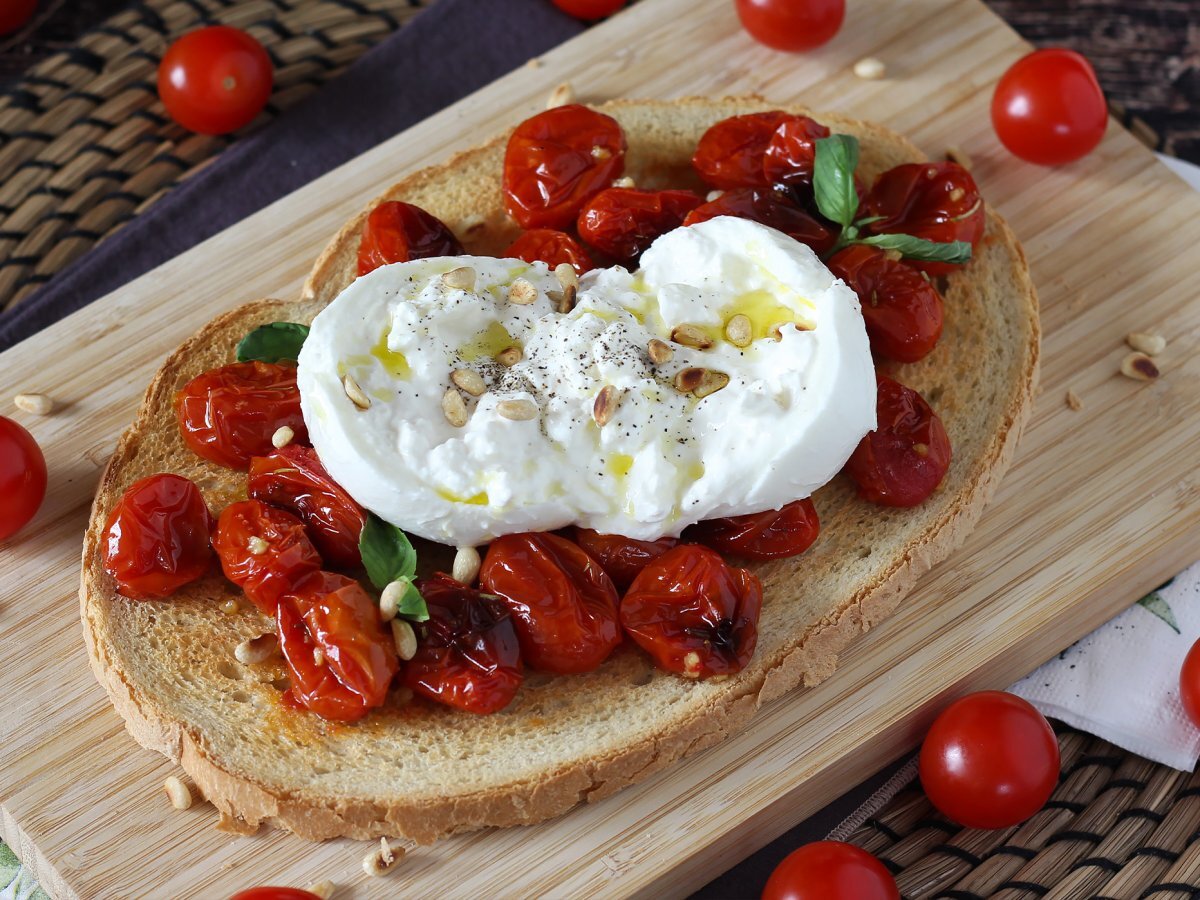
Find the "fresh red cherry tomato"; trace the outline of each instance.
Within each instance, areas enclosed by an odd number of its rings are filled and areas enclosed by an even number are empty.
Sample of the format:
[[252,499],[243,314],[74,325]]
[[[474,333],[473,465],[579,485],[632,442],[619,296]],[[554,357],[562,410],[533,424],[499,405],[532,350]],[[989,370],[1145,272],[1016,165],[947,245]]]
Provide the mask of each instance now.
[[802,846],[787,856],[773,871],[764,889],[761,900],[901,900],[895,879],[881,861],[866,851],[851,844],[835,841],[819,841]]
[[991,108],[992,121],[998,137],[1008,150],[1026,161],[1048,166],[1061,165],[1081,158],[1091,152],[1103,139],[1108,119],[1107,103],[1092,66],[1084,56],[1072,50],[1052,48],[1034,51],[1017,61],[1001,76],[994,93]]
[[360,719],[372,709],[382,705],[399,666],[394,639],[380,621],[377,604],[356,580],[332,572],[318,571],[304,577],[278,602],[277,615],[280,646],[291,675],[289,698],[327,720],[348,722]]
[[[903,233],[939,243],[965,241],[976,247],[983,235],[986,224],[985,207],[972,175],[959,164],[949,161],[905,164],[890,169],[880,175],[862,202],[859,217],[883,217],[867,227],[874,233]],[[956,264],[923,262],[912,265],[931,274],[946,274],[957,269]]]
[[614,187],[605,189],[590,200],[581,211],[577,225],[580,236],[591,245],[609,256],[626,262],[633,261],[658,237],[681,225],[687,214],[703,203],[703,199],[689,191],[679,190],[645,191]]
[[575,528],[574,538],[587,554],[597,561],[619,590],[625,590],[646,565],[677,545],[679,541],[675,538],[665,537],[652,541],[637,540],[619,535],[601,534],[591,529]]
[[1200,729],[1200,641],[1197,641],[1189,651],[1182,666],[1180,676],[1180,697],[1182,706],[1189,717],[1196,726]]
[[1002,691],[983,691],[960,698],[940,713],[927,734],[920,752],[919,766],[921,782],[932,805],[953,821],[968,828],[1005,828],[1024,821],[1044,806],[1056,784],[1060,769],[1059,747],[1051,726],[1036,708],[1020,697]]
[[21,27],[32,17],[37,5],[37,0],[4,0],[0,5],[0,35],[6,35],[16,31]]
[[567,229],[573,224],[584,204],[593,196],[611,184],[623,171],[626,146],[624,134],[615,119],[578,104],[569,104],[544,111],[519,124],[508,141],[504,161],[502,185],[507,212],[524,228]]
[[815,162],[815,150],[817,140],[829,137],[831,133],[828,128],[806,116],[791,116],[778,127],[771,137],[763,153],[763,172],[766,183],[790,187],[801,186],[811,187]]
[[383,265],[431,257],[464,255],[465,250],[454,234],[440,219],[412,204],[396,201],[385,201],[374,208],[368,215],[363,227],[357,260],[359,277]]
[[614,14],[625,5],[626,0],[553,0],[555,6],[572,16],[587,21],[594,21]]
[[216,135],[234,131],[250,123],[266,105],[272,90],[273,70],[270,58],[263,46],[250,34],[231,26],[215,25],[201,28],[183,35],[170,45],[159,64],[157,82],[159,95],[171,118],[185,128],[198,133]]
[[819,535],[819,523],[815,508],[810,499],[801,499],[788,504],[777,510],[769,510],[760,513],[714,519],[702,522],[687,531],[687,539],[701,543],[722,553],[758,560],[795,556],[807,550]]
[[499,595],[512,613],[523,660],[531,668],[562,674],[592,671],[600,665],[623,640],[618,618],[618,594],[610,578],[595,560],[574,543],[551,533],[531,533],[502,536],[491,543],[480,571],[480,584],[486,591]]
[[291,444],[265,457],[256,457],[251,461],[248,491],[250,497],[295,512],[305,524],[310,537],[324,559],[334,566],[348,568],[360,565],[359,539],[366,517],[363,510],[328,474],[312,449]]
[[762,585],[754,573],[727,565],[717,552],[695,544],[681,544],[649,563],[635,579],[620,604],[620,622],[628,633],[653,659],[658,668],[693,678],[732,674],[742,669],[750,660],[757,642],[757,625],[762,603]]
[[175,396],[175,411],[183,440],[192,451],[217,464],[246,471],[252,457],[269,454],[273,449],[272,437],[281,426],[292,428],[297,442],[307,442],[308,436],[300,405],[295,366],[291,365],[253,361],[231,364],[205,372],[189,381]]
[[730,117],[719,121],[707,129],[698,142],[692,161],[693,166],[704,182],[715,188],[724,189],[765,187],[769,184],[764,169],[764,155],[778,129],[784,124],[797,117],[776,110]]
[[836,35],[842,24],[845,12],[845,0],[737,0],[736,7],[743,26],[753,38],[774,49],[793,52],[809,50],[823,45]]
[[509,247],[505,252],[505,257],[521,259],[530,263],[541,261],[552,269],[563,263],[569,263],[579,275],[593,268],[594,264],[587,251],[582,245],[567,233],[552,229],[533,229],[522,233]]
[[913,267],[901,261],[890,259],[885,251],[868,245],[852,245],[835,254],[827,264],[832,273],[843,280],[859,297],[871,347],[875,353],[902,362],[916,362],[930,353],[941,336],[943,321],[943,305],[941,296],[931,282]]
[[845,470],[857,484],[859,495],[870,502],[893,507],[911,507],[923,502],[941,482],[949,467],[952,454],[949,439],[941,420],[919,393],[882,374],[877,374],[877,428],[864,437],[847,462]]
[[319,895],[306,890],[287,887],[264,886],[247,889],[239,892],[231,897],[230,900],[320,900]]
[[32,435],[18,423],[0,415],[0,541],[6,540],[20,530],[34,517],[44,498],[47,485],[47,471],[43,453]]
[[809,246],[819,255],[831,250],[837,236],[833,231],[803,210],[771,190],[737,189],[724,192],[721,196],[698,207],[685,218],[684,225],[691,225],[720,216],[732,216],[752,220],[776,229]]
[[415,626],[420,639],[416,656],[405,665],[405,684],[416,693],[443,704],[478,714],[494,713],[510,704],[523,679],[518,641],[510,611],[499,598],[481,593],[439,573],[431,578],[418,580],[417,587],[426,602],[430,617],[428,621]]
[[212,538],[212,545],[219,558],[226,577],[243,589],[247,597],[265,614],[274,615],[279,599],[306,576],[321,569],[321,559],[300,520],[289,512],[252,499],[233,503],[222,511]]
[[104,535],[104,568],[116,581],[119,594],[139,600],[162,598],[205,574],[211,561],[210,532],[212,520],[201,492],[190,480],[166,472],[139,480],[127,489],[109,514]]

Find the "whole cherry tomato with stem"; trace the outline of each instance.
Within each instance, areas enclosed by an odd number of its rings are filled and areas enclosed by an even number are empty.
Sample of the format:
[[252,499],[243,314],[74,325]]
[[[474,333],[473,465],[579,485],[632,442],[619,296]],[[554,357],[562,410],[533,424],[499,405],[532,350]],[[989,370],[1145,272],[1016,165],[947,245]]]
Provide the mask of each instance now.
[[579,216],[577,226],[579,235],[592,246],[613,258],[627,262],[633,261],[661,235],[680,226],[689,213],[705,201],[691,191],[675,190],[649,191],[613,187],[601,191],[585,205]]
[[1180,699],[1183,707],[1188,716],[1195,725],[1200,729],[1200,639],[1190,649],[1181,668],[1180,677]]
[[157,82],[159,95],[171,118],[188,130],[204,134],[217,135],[232,132],[250,123],[264,108],[271,94],[273,75],[272,62],[262,44],[245,31],[227,25],[212,25],[184,34],[170,45],[159,64]]
[[376,206],[368,215],[363,227],[357,260],[359,277],[383,265],[431,257],[463,255],[466,251],[451,230],[441,220],[415,205],[398,201],[386,201]]
[[553,0],[555,6],[572,16],[587,21],[594,21],[614,14],[624,7],[626,0]]
[[523,232],[505,251],[505,257],[521,259],[530,263],[541,261],[552,269],[563,263],[570,264],[579,275],[593,268],[594,264],[586,249],[571,235],[555,229],[534,229]]
[[544,111],[517,125],[507,144],[503,168],[502,185],[506,210],[524,228],[566,229],[572,226],[584,204],[623,172],[626,141],[621,127],[613,118],[578,104],[569,104]]
[[771,48],[784,51],[797,52],[814,49],[830,41],[840,29],[845,16],[845,0],[736,0],[736,8],[743,26],[752,37]]
[[300,405],[295,365],[252,361],[226,365],[200,374],[187,383],[175,396],[175,412],[184,443],[195,453],[217,464],[245,471],[252,457],[266,455],[273,450],[272,437],[281,426],[293,429],[296,442],[307,443],[308,435]]
[[163,598],[208,572],[212,556],[210,544],[211,516],[200,491],[190,480],[174,474],[164,473],[139,480],[127,488],[108,516],[103,538],[104,568],[116,581],[118,592],[129,599],[143,600]]
[[326,720],[346,722],[358,720],[383,703],[399,666],[393,635],[381,623],[376,602],[357,581],[339,574],[319,570],[304,577],[278,602],[277,615],[280,646],[291,676],[290,698]]
[[844,281],[858,296],[872,350],[877,354],[901,362],[916,362],[931,353],[941,336],[943,324],[943,304],[941,296],[932,283],[913,267],[899,260],[892,260],[883,249],[866,245],[853,245],[836,253],[826,264],[831,272]]
[[685,535],[686,539],[703,544],[722,553],[757,560],[795,556],[806,551],[818,537],[820,528],[816,510],[810,499],[805,498],[785,505],[779,509],[752,514],[708,520],[691,527]]
[[1075,51],[1059,48],[1048,48],[1034,51],[1014,63],[1001,77],[996,86],[991,106],[991,118],[997,135],[1006,148],[1021,159],[1041,165],[1054,166],[1072,162],[1090,153],[1101,141],[1107,128],[1108,116],[1107,102],[1094,70],[1087,59]]
[[949,439],[941,420],[919,393],[877,372],[877,428],[864,437],[847,462],[845,470],[856,483],[861,497],[876,504],[895,507],[913,507],[927,499],[942,481],[950,465],[952,453]]
[[254,499],[295,512],[305,524],[308,534],[324,559],[334,567],[351,568],[361,564],[359,540],[366,517],[364,510],[331,478],[312,449],[291,444],[265,457],[256,457],[251,461],[248,494]]
[[773,871],[762,892],[762,900],[901,900],[898,887],[892,875],[878,858],[852,844],[828,840],[806,844],[789,854]]
[[6,540],[14,535],[34,517],[45,496],[48,478],[44,456],[34,437],[21,425],[9,418],[0,416],[0,541]]
[[766,183],[770,185],[781,185],[791,188],[800,187],[811,188],[815,163],[816,141],[829,137],[831,133],[827,127],[806,116],[790,116],[773,133],[763,153],[763,172]]
[[4,0],[0,5],[0,35],[6,35],[16,31],[26,24],[33,15],[37,6],[37,0]]
[[736,189],[727,191],[720,196],[696,208],[684,220],[684,225],[691,225],[720,216],[730,216],[752,220],[776,229],[807,245],[821,256],[832,248],[838,236],[834,231],[776,192],[766,189]]
[[675,538],[665,537],[652,541],[638,540],[619,535],[602,534],[590,529],[576,527],[574,531],[574,540],[589,555],[600,564],[619,590],[625,590],[646,565],[677,545],[679,541]]
[[274,615],[279,599],[306,576],[321,569],[322,561],[299,518],[285,510],[251,499],[231,504],[221,512],[212,539],[212,545],[220,560],[225,576],[240,587],[251,601],[265,614]]
[[757,642],[757,626],[762,604],[762,586],[757,576],[746,570],[729,566],[716,551],[694,544],[680,544],[646,565],[621,600],[620,620],[627,633],[649,654],[659,668],[692,678],[734,674],[749,662]]
[[1043,807],[1055,788],[1060,770],[1059,748],[1053,729],[1038,710],[1022,698],[1002,691],[981,691],[955,701],[938,715],[926,736],[919,757],[920,778],[928,798],[937,809],[956,823],[971,828],[1004,828],[1021,823]]
[[523,679],[519,646],[511,614],[500,598],[474,590],[440,573],[416,583],[428,609],[430,620],[415,626],[420,640],[416,654],[405,666],[404,679],[406,685],[416,693],[443,704],[477,714],[488,714],[502,709],[512,701]]
[[479,574],[481,587],[500,597],[511,611],[524,662],[532,668],[562,674],[592,671],[600,665],[623,640],[618,617],[619,598],[615,586],[599,564],[578,545],[551,532],[505,535],[491,542]]

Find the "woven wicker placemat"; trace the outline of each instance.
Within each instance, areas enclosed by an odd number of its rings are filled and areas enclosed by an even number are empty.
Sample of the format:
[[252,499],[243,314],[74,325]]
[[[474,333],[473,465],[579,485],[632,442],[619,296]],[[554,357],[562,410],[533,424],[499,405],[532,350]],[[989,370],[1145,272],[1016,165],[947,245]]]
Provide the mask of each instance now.
[[264,44],[275,66],[275,87],[266,110],[252,128],[300,100],[434,0],[147,0],[116,14],[86,34],[73,47],[39,62],[14,88],[0,96],[0,308],[9,308],[99,241],[107,237],[188,174],[216,156],[233,138],[190,134],[167,118],[154,87],[160,56],[176,36],[205,24],[228,24],[247,30]]

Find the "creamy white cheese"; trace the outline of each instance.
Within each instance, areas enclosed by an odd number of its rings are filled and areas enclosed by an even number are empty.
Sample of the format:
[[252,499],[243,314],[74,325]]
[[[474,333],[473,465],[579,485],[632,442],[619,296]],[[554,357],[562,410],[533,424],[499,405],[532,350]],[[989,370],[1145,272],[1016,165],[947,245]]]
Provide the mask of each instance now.
[[[646,251],[637,274],[618,267],[589,272],[580,279],[577,305],[567,314],[556,313],[547,294],[562,287],[545,265],[478,257],[437,258],[383,266],[351,284],[316,318],[300,355],[298,377],[304,415],[314,447],[330,474],[363,506],[411,533],[454,546],[475,546],[502,534],[577,525],[643,539],[674,535],[702,519],[767,510],[807,496],[833,478],[875,420],[874,371],[858,299],[805,245],[755,222],[725,216],[665,234]],[[469,418],[461,428],[449,422],[442,405],[454,369],[477,371],[488,389],[478,398],[462,391]],[[656,366],[646,352],[651,338],[669,342],[674,327],[696,325],[714,341],[708,350],[671,343],[673,358]],[[674,375],[690,366],[727,374],[729,385],[700,399],[673,386]],[[751,319],[753,342],[742,350],[724,337],[725,325],[738,313]],[[592,418],[596,396],[612,385],[619,405],[603,427]],[[440,275],[458,267],[472,267],[476,281],[471,291],[448,287]],[[527,306],[509,302],[508,287],[520,277],[537,288],[537,299]],[[497,405],[515,399],[536,405],[533,419],[505,418]],[[371,399],[363,410],[348,399],[342,379],[349,374]],[[494,357],[511,346],[521,347],[522,361],[505,368]]]

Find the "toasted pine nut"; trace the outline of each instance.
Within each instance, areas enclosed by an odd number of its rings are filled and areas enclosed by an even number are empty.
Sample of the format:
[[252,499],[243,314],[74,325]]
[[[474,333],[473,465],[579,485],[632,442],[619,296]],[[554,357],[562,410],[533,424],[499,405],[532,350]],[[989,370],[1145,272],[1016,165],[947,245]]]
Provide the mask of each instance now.
[[730,377],[726,373],[710,370],[705,370],[705,373],[699,385],[692,391],[693,395],[699,399],[706,397],[721,390],[728,385],[730,381]]
[[331,880],[324,880],[309,885],[304,889],[315,895],[322,900],[331,900],[336,890],[336,886]]
[[709,191],[706,196],[706,202],[712,202],[720,198],[724,193],[724,191],[718,189]]
[[658,364],[662,364],[669,361],[673,358],[674,352],[670,345],[663,341],[658,339],[651,339],[647,345],[647,354],[652,363]]
[[469,266],[463,266],[451,270],[440,276],[444,285],[450,288],[466,291],[473,291],[477,279],[475,269]]
[[569,263],[563,263],[556,265],[553,271],[557,279],[564,289],[570,286],[578,286],[579,280],[578,274],[573,266]]
[[577,296],[577,284],[565,285],[562,291],[548,291],[547,296],[555,305],[555,311],[561,314],[569,313],[574,308]]
[[451,387],[444,393],[441,403],[442,410],[448,422],[454,427],[462,427],[466,425],[468,418],[468,414],[466,404],[462,396],[457,389]]
[[873,57],[865,57],[854,64],[853,71],[856,76],[865,80],[876,80],[885,76],[886,72],[886,67],[884,63],[878,59]]
[[728,341],[739,348],[748,347],[752,341],[752,327],[750,319],[742,313],[734,316],[725,325],[725,335]]
[[408,582],[397,580],[387,584],[381,593],[379,606],[381,617],[385,622],[393,620],[397,614],[399,604],[407,590]]
[[323,649],[319,646],[313,648],[312,655],[313,662],[315,666],[320,667],[324,665],[326,661],[325,655]]
[[686,677],[697,678],[699,677],[701,665],[699,654],[693,650],[686,653],[683,660],[684,670],[682,674]]
[[679,370],[674,377],[673,382],[674,387],[681,393],[690,393],[700,385],[706,371],[705,369],[698,367],[690,367]]
[[221,606],[222,612],[228,615],[235,615],[241,611],[241,606],[238,600],[233,597],[222,602]]
[[547,99],[546,105],[546,109],[551,109],[572,103],[574,99],[574,92],[570,82],[563,82],[554,88]]
[[631,189],[635,188],[635,180],[626,175],[616,179],[612,183],[611,187]]
[[398,656],[404,661],[409,661],[414,657],[417,650],[417,641],[414,629],[407,620],[400,618],[393,618],[391,622],[391,629]]
[[511,367],[523,359],[523,352],[521,348],[517,346],[512,346],[503,350],[495,356],[498,363],[507,367]]
[[515,278],[509,287],[508,294],[508,298],[509,302],[517,305],[529,305],[535,302],[537,298],[537,289],[532,283],[523,278]]
[[472,547],[459,547],[456,552],[452,568],[452,576],[456,581],[469,586],[475,582],[481,566],[481,558],[478,550]]
[[470,395],[477,397],[486,392],[487,387],[482,377],[478,372],[468,369],[456,369],[451,372],[450,379],[454,385]]
[[1166,340],[1161,335],[1150,333],[1133,332],[1126,336],[1126,343],[1133,349],[1151,356],[1157,356],[1165,350]]
[[538,408],[533,402],[524,399],[503,400],[497,404],[496,409],[500,416],[513,421],[525,421],[537,418],[538,414]]
[[247,549],[251,554],[256,556],[261,555],[269,549],[269,544],[262,536],[252,535],[247,542]]
[[696,349],[707,349],[713,346],[713,340],[701,329],[694,325],[685,323],[677,326],[671,331],[671,340],[676,343]]
[[1120,370],[1123,375],[1136,380],[1147,381],[1153,380],[1159,377],[1160,371],[1150,357],[1140,352],[1134,352],[1126,356],[1121,362]]
[[379,877],[387,874],[405,855],[405,848],[398,846],[392,847],[386,838],[381,838],[379,847],[372,850],[363,860],[363,868],[367,875],[374,877]]
[[912,449],[917,456],[924,458],[928,456],[929,450],[929,446],[926,444],[917,442],[913,444]]
[[1084,407],[1081,399],[1074,390],[1068,389],[1065,396],[1065,401],[1067,406],[1074,411],[1079,411]]
[[265,661],[275,653],[278,647],[278,641],[275,633],[267,633],[242,641],[235,647],[234,655],[238,662],[247,665],[254,665]]
[[612,419],[620,403],[620,394],[613,385],[605,385],[596,395],[593,406],[593,418],[598,426],[603,427]]
[[353,404],[360,409],[365,410],[371,406],[371,402],[369,398],[362,389],[352,375],[347,373],[342,380],[344,391]]
[[289,426],[285,425],[280,427],[273,433],[271,441],[275,448],[280,449],[286,446],[292,442],[295,436],[295,431]]
[[52,399],[48,395],[37,393],[21,393],[14,397],[14,405],[20,410],[29,414],[41,416],[49,414],[54,406]]
[[163,787],[173,808],[177,810],[186,810],[192,806],[194,798],[188,785],[177,776],[171,775],[165,779]]

